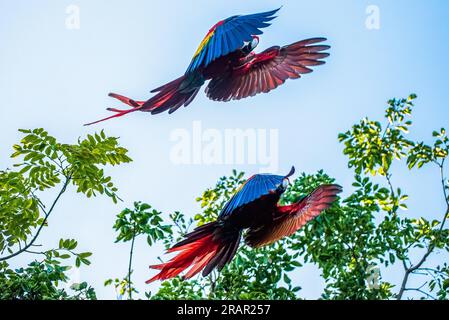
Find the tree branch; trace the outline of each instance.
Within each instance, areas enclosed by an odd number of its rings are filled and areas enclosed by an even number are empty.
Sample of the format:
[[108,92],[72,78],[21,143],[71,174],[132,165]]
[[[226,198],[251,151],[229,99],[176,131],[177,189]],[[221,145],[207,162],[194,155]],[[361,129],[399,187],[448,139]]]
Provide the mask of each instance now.
[[443,193],[447,206],[446,212],[441,224],[440,229],[440,231],[442,231],[449,215],[449,198],[447,192],[447,187],[445,182],[444,169],[445,159],[443,159],[441,163],[440,165],[439,163],[440,170],[441,182],[443,189]]
[[134,246],[136,235],[136,226],[134,226],[133,235],[130,252],[129,264],[128,269],[128,288],[129,300],[132,300],[132,284],[131,279],[132,267],[132,263]]
[[[435,243],[429,243],[428,249],[424,255],[419,262],[415,265],[410,266],[409,268],[405,270],[405,274],[402,282],[400,290],[397,296],[397,300],[401,300],[403,295],[405,291],[415,290],[420,292],[426,294],[425,292],[421,292],[423,290],[407,289],[406,287],[410,274],[419,269],[420,269],[427,259],[435,249]],[[449,200],[447,194],[445,181],[444,174],[444,168],[445,158],[439,165],[440,169],[441,181],[443,189],[443,193],[447,207],[439,229],[438,237],[441,235],[441,231],[443,230],[448,217],[449,211]]]
[[433,296],[430,294],[419,288],[406,288],[405,291],[415,291],[425,295],[425,296],[434,300],[439,300],[437,299]]
[[62,195],[66,190],[71,178],[69,175],[64,183],[62,188],[53,202],[49,210],[47,211],[41,207],[41,208],[45,215],[44,219],[38,229],[31,241],[22,248],[21,248],[16,252],[4,257],[0,257],[0,261],[4,261],[12,258],[22,253],[27,251],[34,243],[37,239],[44,226],[45,226],[47,222],[49,217],[56,205]]

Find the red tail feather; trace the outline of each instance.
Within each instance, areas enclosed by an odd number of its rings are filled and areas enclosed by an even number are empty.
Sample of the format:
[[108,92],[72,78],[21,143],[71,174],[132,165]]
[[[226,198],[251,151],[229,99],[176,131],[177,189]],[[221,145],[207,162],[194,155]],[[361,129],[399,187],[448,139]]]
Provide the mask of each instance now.
[[86,124],[86,126],[95,124],[114,118],[120,117],[132,112],[139,111],[150,112],[153,114],[157,114],[168,110],[170,114],[172,113],[182,106],[188,106],[193,100],[204,83],[204,78],[187,78],[183,76],[163,86],[152,91],[152,93],[158,93],[147,101],[136,101],[127,97],[114,93],[110,93],[109,96],[118,100],[132,107],[132,109],[126,110],[121,110],[114,108],[107,108],[108,111],[116,112],[116,114],[100,120]]
[[230,249],[236,248],[240,240],[240,233],[226,231],[222,226],[215,222],[200,227],[190,234],[186,235],[186,239],[169,249],[167,253],[179,252],[176,256],[166,263],[150,266],[151,269],[161,270],[158,274],[146,282],[147,284],[157,280],[164,280],[175,277],[190,267],[190,269],[184,276],[185,280],[191,278],[206,268],[210,273],[217,265],[220,269],[233,258],[235,251]]
[[108,112],[109,111],[117,113],[113,115],[97,121],[86,124],[84,125],[87,126],[99,123],[111,119],[123,116],[129,113],[135,112],[140,110],[145,102],[143,101],[136,101],[134,100],[118,94],[112,93],[110,93],[109,96],[118,100],[134,108],[126,110],[121,110],[113,108],[107,108]]
[[145,102],[146,101],[136,101],[127,97],[117,94],[113,93],[109,93],[109,96],[118,100],[126,104],[135,108],[141,107]]

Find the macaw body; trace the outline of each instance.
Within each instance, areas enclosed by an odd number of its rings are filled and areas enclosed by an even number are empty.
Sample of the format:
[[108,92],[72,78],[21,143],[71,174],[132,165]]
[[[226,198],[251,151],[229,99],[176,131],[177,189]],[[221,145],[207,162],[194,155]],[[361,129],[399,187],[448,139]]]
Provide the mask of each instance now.
[[330,207],[342,190],[339,185],[322,185],[310,194],[294,204],[285,206],[278,205],[280,198],[288,186],[289,178],[295,172],[293,167],[291,172],[285,176],[266,174],[255,175],[249,179],[245,183],[222,209],[217,220],[199,227],[189,234],[185,235],[185,239],[178,243],[168,250],[168,253],[178,252],[178,254],[168,262],[149,267],[161,271],[146,283],[150,283],[156,280],[165,280],[177,276],[188,269],[190,270],[182,277],[187,280],[202,271],[203,276],[208,276],[216,267],[219,271],[234,258],[243,236],[246,244],[251,247],[256,248],[271,244],[276,241],[293,234],[308,222],[316,217],[324,210]]
[[281,85],[288,79],[295,79],[313,71],[310,67],[324,64],[323,59],[329,56],[325,51],[331,47],[324,45],[318,45],[326,38],[314,38],[301,41],[283,47],[277,46],[272,47],[258,54],[253,53],[259,42],[259,36],[263,33],[261,29],[269,26],[269,21],[273,20],[278,9],[269,12],[231,17],[218,23],[211,28],[201,43],[184,75],[173,81],[152,91],[156,95],[145,101],[137,101],[124,96],[112,93],[108,94],[133,108],[126,110],[107,108],[116,114],[104,119],[88,124],[89,125],[125,115],[132,112],[141,111],[156,114],[167,111],[171,114],[182,106],[188,106],[194,99],[203,85],[210,80],[206,90],[207,97],[215,101],[224,101],[237,100],[253,96],[260,93],[267,93]]

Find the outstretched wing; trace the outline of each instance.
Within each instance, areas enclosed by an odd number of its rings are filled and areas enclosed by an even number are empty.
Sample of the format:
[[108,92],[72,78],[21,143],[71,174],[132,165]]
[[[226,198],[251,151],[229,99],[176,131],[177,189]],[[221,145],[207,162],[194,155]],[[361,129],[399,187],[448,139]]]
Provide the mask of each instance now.
[[276,88],[284,83],[288,79],[293,79],[300,78],[302,74],[309,73],[313,71],[310,67],[324,64],[326,62],[319,60],[329,56],[330,54],[322,51],[328,50],[331,46],[323,45],[314,45],[327,40],[324,38],[313,38],[282,47],[272,47],[259,54],[255,55],[252,60],[240,67],[225,75],[212,79],[206,89],[206,93],[209,98],[216,101],[222,101],[237,100],[258,94],[263,92],[266,93]]
[[276,190],[282,182],[285,176],[280,176],[268,174],[259,174],[253,176],[246,181],[240,188],[237,192],[226,205],[225,205],[220,213],[219,217],[222,218],[226,217],[232,214],[236,209],[252,202]]
[[279,206],[272,223],[256,229],[250,229],[245,236],[245,242],[252,247],[259,247],[271,244],[276,241],[293,234],[311,220],[318,216],[323,210],[328,209],[337,198],[337,196],[343,189],[337,185],[322,185],[306,197],[298,202],[288,206]]
[[291,177],[295,173],[295,169],[293,166],[290,172],[286,176],[282,176],[269,174],[258,174],[253,176],[246,181],[234,195],[226,204],[221,211],[219,217],[222,218],[226,217],[233,213],[236,209],[241,207],[254,201],[264,196],[269,194],[274,191],[282,184],[284,179]]
[[260,29],[270,26],[268,22],[274,19],[274,15],[279,9],[271,11],[257,14],[234,16],[219,22],[209,30],[206,36],[202,41],[195,54],[186,72],[190,73],[201,67],[206,67],[213,61],[232,52],[243,47],[245,43],[251,41],[253,35],[259,35],[263,33]]

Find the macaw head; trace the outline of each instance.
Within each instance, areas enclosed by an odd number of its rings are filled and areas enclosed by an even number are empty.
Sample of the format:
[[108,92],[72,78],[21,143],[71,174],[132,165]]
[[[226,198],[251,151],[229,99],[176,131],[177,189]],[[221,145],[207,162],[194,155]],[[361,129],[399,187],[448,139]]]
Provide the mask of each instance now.
[[295,171],[295,166],[294,168],[293,166],[288,175],[286,175],[282,181],[281,185],[279,187],[282,191],[286,191],[290,184],[291,183],[289,178],[294,175]]
[[288,187],[290,185],[290,181],[289,178],[284,178],[284,180],[282,182],[281,189],[285,191]]
[[252,40],[249,42],[245,43],[244,48],[243,46],[242,51],[246,53],[247,54],[249,54],[258,46],[259,42],[259,37],[254,35]]
[[253,39],[250,43],[251,51],[252,51],[258,46],[259,42],[259,37],[255,35],[251,37],[253,37]]

